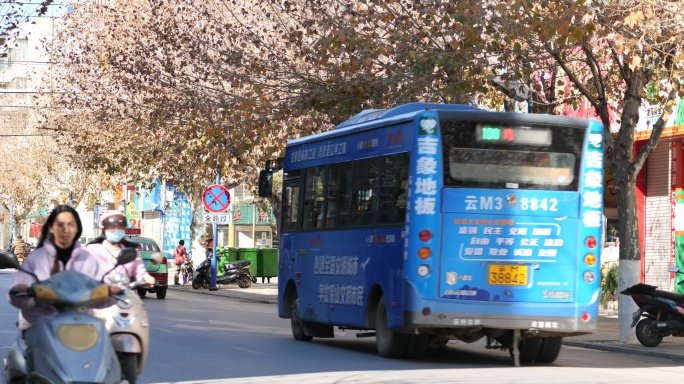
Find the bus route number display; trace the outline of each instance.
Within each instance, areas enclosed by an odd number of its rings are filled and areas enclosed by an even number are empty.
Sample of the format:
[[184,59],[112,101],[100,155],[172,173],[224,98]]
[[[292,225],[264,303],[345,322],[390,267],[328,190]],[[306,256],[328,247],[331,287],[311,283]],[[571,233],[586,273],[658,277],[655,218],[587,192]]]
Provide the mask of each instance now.
[[550,146],[552,142],[551,130],[547,128],[513,127],[505,126],[497,126],[489,124],[479,124],[476,128],[476,140],[481,143],[498,144],[535,145],[533,146]]

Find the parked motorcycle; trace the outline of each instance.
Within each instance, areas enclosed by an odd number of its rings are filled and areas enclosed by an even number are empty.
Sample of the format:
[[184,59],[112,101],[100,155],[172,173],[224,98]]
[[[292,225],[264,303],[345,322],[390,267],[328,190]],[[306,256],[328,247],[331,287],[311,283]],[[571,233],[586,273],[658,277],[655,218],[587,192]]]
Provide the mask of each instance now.
[[[16,257],[12,251],[11,246],[4,250],[0,250],[0,254],[4,255],[3,256],[3,257],[12,258],[16,259]],[[0,265],[0,268],[15,268],[14,266],[10,266]],[[18,260],[17,259],[17,264],[19,264]]]
[[[253,282],[253,278],[249,270],[252,262],[248,260],[239,260],[224,265],[224,274],[216,277],[217,289],[220,285],[233,284],[237,283],[240,288],[249,288]],[[192,280],[192,287],[195,289],[203,288],[207,289],[210,288],[211,258],[210,256],[196,267],[197,274]]]
[[[41,282],[30,272],[21,269],[15,257],[7,257],[4,253],[0,258],[0,266],[16,268],[35,277],[36,281],[26,292],[14,292],[10,291],[10,295],[32,297],[38,302],[48,303],[58,310],[58,314],[41,318],[35,326],[37,334],[34,351],[40,351],[29,356],[25,355],[26,345],[20,334],[4,361],[5,371],[5,378],[8,383],[23,383],[27,381],[26,358],[33,359],[33,369],[28,378],[30,382],[61,383],[103,383],[120,384],[123,379],[118,359],[103,321],[87,313],[87,308],[110,299],[109,286],[100,281],[91,278],[79,272],[71,270],[62,271]],[[117,259],[117,266],[132,262],[137,256],[137,251],[121,251]]]
[[124,274],[118,273],[112,278],[111,282],[117,284],[123,291],[116,295],[117,304],[104,309],[97,310],[95,315],[105,321],[106,329],[110,335],[113,347],[118,357],[123,377],[130,384],[135,384],[138,376],[142,373],[147,359],[149,344],[149,322],[146,310],[141,299],[137,293],[137,288],[147,285],[143,282],[134,282],[127,284],[127,279]]
[[[621,294],[630,295],[639,308],[633,314],[631,327],[636,327],[636,336],[640,343],[647,347],[655,347],[659,345],[664,337],[669,336],[680,337],[684,336],[684,295],[659,290],[654,286],[640,283],[623,290]],[[672,267],[668,271],[674,273],[683,273],[679,267]],[[684,284],[684,280],[676,284],[680,285]]]

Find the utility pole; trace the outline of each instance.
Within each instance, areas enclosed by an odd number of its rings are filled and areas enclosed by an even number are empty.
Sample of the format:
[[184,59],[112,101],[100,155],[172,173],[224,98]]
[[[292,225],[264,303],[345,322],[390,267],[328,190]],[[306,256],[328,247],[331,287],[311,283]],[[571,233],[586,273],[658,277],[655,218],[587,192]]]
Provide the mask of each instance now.
[[256,231],[256,219],[257,217],[256,212],[257,208],[256,203],[256,198],[254,198],[253,201],[253,213],[252,230],[253,248],[257,248]]
[[[217,290],[216,284],[217,274],[217,261],[216,252],[218,236],[218,225],[215,221],[213,224],[213,238],[212,255],[211,266],[210,287],[209,291],[213,291]],[[217,173],[215,185],[220,185],[220,173]]]
[[161,212],[161,233],[160,248],[163,254],[165,245],[164,246],[165,240],[165,225],[166,217],[165,219],[166,211],[165,213],[166,199],[166,181],[164,178],[161,182],[161,193],[160,206],[159,208]]
[[11,246],[13,242],[14,226],[14,202],[12,197],[10,200],[10,231],[9,246]]

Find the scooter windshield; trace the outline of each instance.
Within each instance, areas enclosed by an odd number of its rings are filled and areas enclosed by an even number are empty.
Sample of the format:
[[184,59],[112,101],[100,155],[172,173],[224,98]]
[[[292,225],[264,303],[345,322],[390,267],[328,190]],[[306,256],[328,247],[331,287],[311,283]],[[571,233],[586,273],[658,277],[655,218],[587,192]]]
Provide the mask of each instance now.
[[68,305],[85,305],[93,302],[93,290],[97,287],[103,285],[100,281],[93,279],[82,273],[71,270],[67,270],[55,274],[48,279],[42,281],[38,284],[52,290],[56,297],[55,304]]

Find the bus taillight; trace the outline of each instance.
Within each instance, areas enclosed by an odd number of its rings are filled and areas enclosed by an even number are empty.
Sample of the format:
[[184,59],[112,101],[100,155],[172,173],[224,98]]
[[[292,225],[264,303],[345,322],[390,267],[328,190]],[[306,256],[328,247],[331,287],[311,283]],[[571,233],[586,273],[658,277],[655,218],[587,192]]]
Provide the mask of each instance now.
[[431,234],[429,230],[421,230],[419,234],[419,239],[424,242],[430,240],[431,236]]
[[584,312],[583,314],[582,312],[581,319],[585,322],[590,321],[591,317],[588,313]]
[[590,253],[588,254],[586,254],[584,260],[586,265],[587,264],[588,266],[592,266],[596,264],[596,257],[594,254]]
[[588,238],[587,236],[586,242],[585,242],[587,247],[591,249],[595,248],[597,245],[596,237],[590,236]]
[[426,247],[421,247],[418,252],[418,256],[422,259],[427,259],[430,255],[430,249]]
[[583,278],[586,283],[593,283],[595,280],[595,274],[591,271],[585,271],[583,275]]

